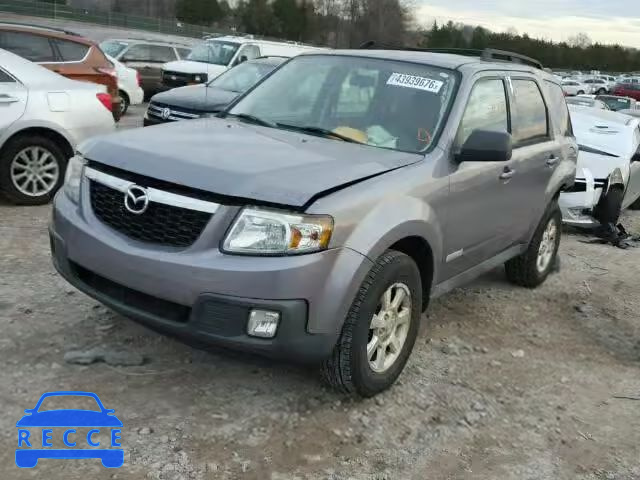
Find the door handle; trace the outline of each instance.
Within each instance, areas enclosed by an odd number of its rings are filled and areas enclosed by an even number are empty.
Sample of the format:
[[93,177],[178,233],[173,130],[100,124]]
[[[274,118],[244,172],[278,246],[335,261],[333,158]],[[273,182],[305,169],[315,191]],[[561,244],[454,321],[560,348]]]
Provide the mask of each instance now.
[[20,101],[18,98],[5,95],[0,95],[0,104],[6,104],[15,103]]
[[507,181],[511,179],[514,175],[517,172],[509,167],[505,167],[503,172],[501,173],[499,177],[501,180],[505,180]]
[[546,161],[546,165],[551,168],[553,167],[557,164],[559,160],[557,157],[553,156],[552,156]]

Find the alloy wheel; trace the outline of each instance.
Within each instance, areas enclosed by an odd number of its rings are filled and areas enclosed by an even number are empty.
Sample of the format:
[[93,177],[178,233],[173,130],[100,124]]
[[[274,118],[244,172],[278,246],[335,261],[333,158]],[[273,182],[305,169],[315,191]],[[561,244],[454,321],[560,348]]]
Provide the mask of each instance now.
[[60,176],[60,169],[58,161],[54,155],[46,148],[39,146],[30,146],[20,151],[13,159],[10,166],[10,178],[15,188],[21,193],[30,197],[38,197],[43,196],[51,192],[57,184]]
[[395,283],[384,292],[379,301],[376,311],[371,320],[369,330],[369,336],[367,346],[367,357],[371,369],[377,373],[384,373],[392,367],[399,357],[407,338],[411,321],[412,303],[411,293],[407,285],[400,283]]

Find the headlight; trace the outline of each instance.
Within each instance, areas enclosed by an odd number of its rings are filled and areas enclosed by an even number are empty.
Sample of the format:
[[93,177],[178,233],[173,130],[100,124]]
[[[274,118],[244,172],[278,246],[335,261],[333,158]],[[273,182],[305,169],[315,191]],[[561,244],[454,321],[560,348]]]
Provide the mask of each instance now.
[[79,200],[81,180],[86,160],[80,155],[77,154],[68,161],[64,186],[64,190],[69,199],[77,204]]
[[245,208],[237,218],[225,239],[223,246],[224,252],[263,255],[277,255],[307,253],[319,251],[327,248],[333,229],[333,220],[330,216],[281,213],[277,211],[249,208]]

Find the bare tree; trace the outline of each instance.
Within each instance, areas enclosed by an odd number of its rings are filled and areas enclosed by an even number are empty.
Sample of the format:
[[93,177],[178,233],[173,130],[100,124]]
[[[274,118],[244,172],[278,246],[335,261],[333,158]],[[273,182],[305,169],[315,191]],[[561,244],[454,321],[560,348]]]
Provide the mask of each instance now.
[[582,32],[570,37],[567,42],[569,46],[581,48],[585,48],[589,47],[593,43],[590,37],[585,33]]

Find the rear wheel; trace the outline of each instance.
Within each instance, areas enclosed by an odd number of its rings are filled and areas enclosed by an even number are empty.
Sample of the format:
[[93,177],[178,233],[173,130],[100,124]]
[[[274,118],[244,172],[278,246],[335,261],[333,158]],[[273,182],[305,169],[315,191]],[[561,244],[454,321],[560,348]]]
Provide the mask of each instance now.
[[577,95],[584,95],[585,92],[583,90],[579,90],[577,93]]
[[596,93],[599,95],[603,95],[604,94],[608,92],[603,88],[600,88]]
[[555,266],[560,243],[562,218],[559,206],[554,202],[541,221],[526,251],[519,256],[506,262],[505,269],[508,280],[515,284],[529,288],[535,288],[544,282]]
[[24,205],[36,205],[48,203],[62,184],[67,161],[61,147],[49,138],[37,135],[24,135],[11,140],[5,146],[0,153],[0,190],[8,200],[14,203]]
[[347,316],[340,337],[331,357],[322,365],[322,375],[330,386],[344,393],[353,393],[366,397],[370,397],[390,387],[401,373],[413,348],[418,331],[422,301],[422,294],[420,273],[414,261],[405,254],[395,251],[386,251],[375,263],[360,288]]
[[630,205],[629,208],[633,210],[640,210],[640,198],[638,198],[635,202]]
[[130,103],[129,97],[128,96],[124,91],[120,91],[119,94],[121,99],[120,108],[120,117],[124,116],[128,110]]

